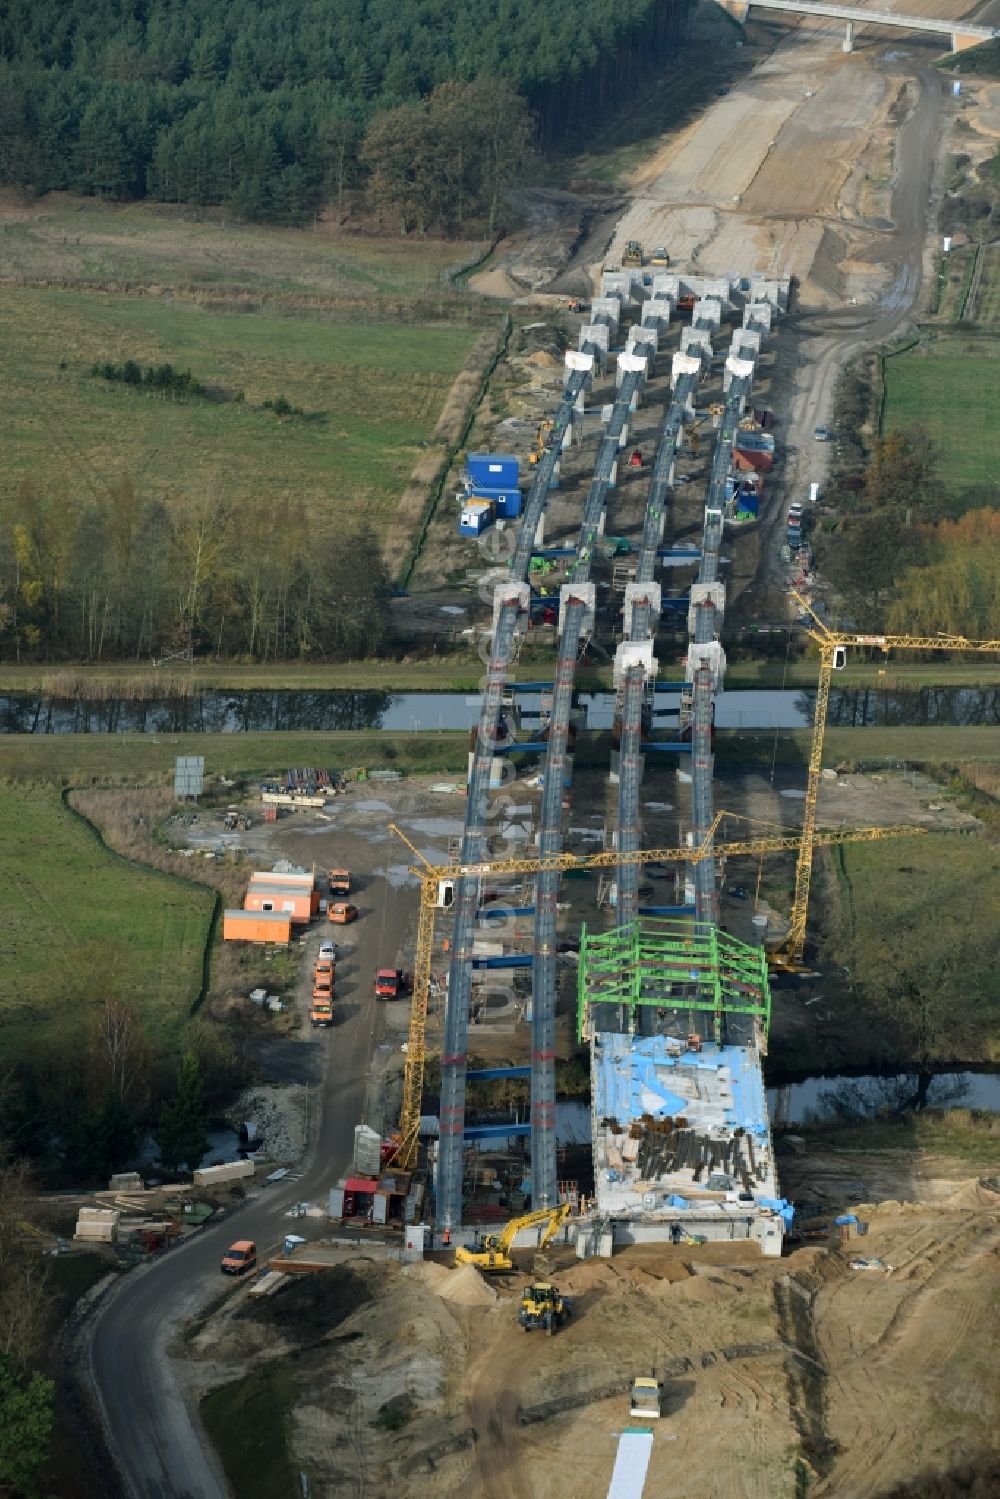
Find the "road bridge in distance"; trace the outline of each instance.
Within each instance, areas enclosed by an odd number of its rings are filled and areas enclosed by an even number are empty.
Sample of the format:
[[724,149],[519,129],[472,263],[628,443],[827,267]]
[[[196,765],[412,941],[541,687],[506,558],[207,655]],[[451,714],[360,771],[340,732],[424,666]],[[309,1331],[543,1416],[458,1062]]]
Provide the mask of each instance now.
[[718,0],[723,7],[741,23],[745,22],[751,8],[783,12],[800,16],[837,19],[847,23],[843,50],[850,53],[853,49],[855,27],[865,25],[920,31],[949,36],[951,52],[958,52],[997,38],[1000,34],[997,28],[977,25],[954,19],[940,19],[924,16],[911,16],[884,10],[874,10],[828,3],[811,3],[807,0]]

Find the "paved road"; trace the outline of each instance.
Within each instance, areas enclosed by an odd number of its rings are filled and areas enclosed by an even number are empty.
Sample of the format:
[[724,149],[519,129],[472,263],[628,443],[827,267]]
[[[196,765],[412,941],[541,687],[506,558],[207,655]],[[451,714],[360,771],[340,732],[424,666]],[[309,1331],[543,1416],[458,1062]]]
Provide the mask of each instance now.
[[283,1214],[292,1203],[308,1199],[322,1202],[329,1186],[349,1168],[354,1126],[362,1119],[372,1054],[385,1028],[384,1013],[371,996],[371,976],[377,963],[395,954],[415,912],[416,898],[410,890],[389,890],[381,877],[370,880],[358,902],[364,917],[344,935],[348,962],[337,965],[342,1022],[302,1049],[315,1076],[325,1073],[325,1082],[313,1090],[320,1114],[302,1180],[266,1189],[242,1210],[198,1234],[160,1260],[126,1276],[98,1311],[91,1334],[90,1366],[111,1450],[126,1491],[138,1499],[223,1499],[229,1490],[195,1413],[188,1408],[166,1347],[180,1322],[221,1290],[219,1262],[225,1247],[238,1236],[253,1238],[262,1247],[275,1243],[290,1226]]

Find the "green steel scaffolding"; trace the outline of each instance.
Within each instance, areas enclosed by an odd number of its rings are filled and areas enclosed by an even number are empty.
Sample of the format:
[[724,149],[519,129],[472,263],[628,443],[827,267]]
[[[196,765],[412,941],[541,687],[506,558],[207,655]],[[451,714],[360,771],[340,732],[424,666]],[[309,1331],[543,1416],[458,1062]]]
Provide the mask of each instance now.
[[590,1034],[588,1019],[591,1006],[608,1004],[628,1009],[627,1029],[634,1032],[637,1007],[644,1006],[711,1013],[715,1040],[721,1042],[725,1015],[760,1017],[766,1035],[770,1022],[771,1004],[766,957],[762,948],[744,943],[706,922],[645,918],[603,933],[589,933],[585,924],[581,930],[578,987],[578,1037],[585,1040]]

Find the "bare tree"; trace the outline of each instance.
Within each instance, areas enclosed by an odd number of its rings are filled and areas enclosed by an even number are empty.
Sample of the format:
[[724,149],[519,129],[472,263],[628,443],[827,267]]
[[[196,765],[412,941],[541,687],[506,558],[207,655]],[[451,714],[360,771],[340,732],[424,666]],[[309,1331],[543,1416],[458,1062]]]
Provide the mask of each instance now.
[[34,1242],[28,1217],[31,1201],[31,1180],[26,1162],[10,1159],[0,1145],[0,1350],[23,1367],[36,1353],[44,1333],[48,1306],[47,1269]]
[[131,1007],[120,998],[110,997],[103,1000],[98,1008],[91,1035],[91,1059],[95,1091],[101,1098],[111,1094],[123,1105],[131,1109],[141,1106],[147,1094],[149,1061],[148,1047]]

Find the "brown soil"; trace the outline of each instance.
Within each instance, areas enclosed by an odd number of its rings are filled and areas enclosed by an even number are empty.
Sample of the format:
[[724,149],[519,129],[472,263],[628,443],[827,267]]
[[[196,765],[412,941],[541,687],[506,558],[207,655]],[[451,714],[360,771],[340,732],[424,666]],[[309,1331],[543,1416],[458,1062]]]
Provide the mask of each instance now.
[[[552,1278],[575,1299],[574,1319],[552,1339],[523,1335],[516,1322],[517,1297],[529,1269],[486,1285],[472,1269],[430,1264],[400,1269],[355,1259],[350,1268],[372,1299],[296,1353],[304,1395],[294,1414],[290,1442],[293,1464],[310,1472],[314,1493],[332,1496],[403,1491],[412,1499],[558,1499],[571,1473],[574,1497],[604,1499],[634,1376],[654,1371],[665,1383],[664,1418],[656,1429],[646,1492],[664,1499],[700,1492],[769,1499],[809,1492],[863,1499],[926,1471],[943,1473],[993,1446],[1000,1405],[989,1359],[998,1315],[993,1292],[1000,1235],[1000,1196],[974,1179],[952,1179],[941,1161],[920,1202],[898,1200],[914,1193],[913,1159],[904,1152],[886,1152],[880,1176],[888,1201],[857,1205],[836,1186],[824,1222],[851,1206],[870,1224],[867,1236],[843,1242],[834,1234],[779,1261],[764,1261],[753,1246],[642,1247],[603,1261],[580,1262],[559,1250]],[[289,1350],[280,1294],[267,1307],[267,1330],[224,1309],[198,1335],[198,1384],[236,1377]],[[378,1415],[390,1401],[403,1405],[405,1425],[388,1431]],[[883,1261],[890,1269],[851,1269],[857,1255]],[[824,1179],[825,1157],[807,1164],[810,1180]],[[711,1488],[691,1489],[691,1473],[711,1474]],[[288,1334],[299,1315],[290,1298]]]

